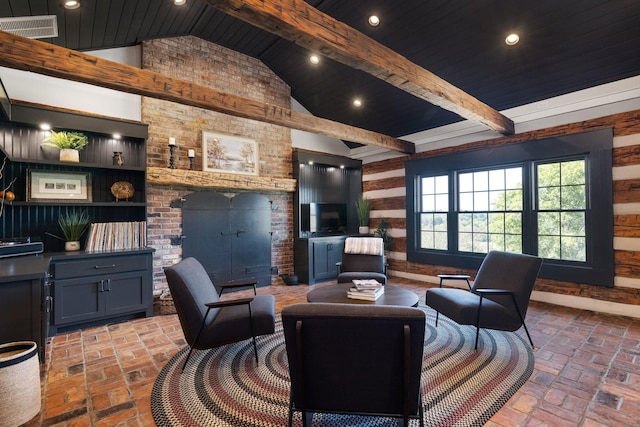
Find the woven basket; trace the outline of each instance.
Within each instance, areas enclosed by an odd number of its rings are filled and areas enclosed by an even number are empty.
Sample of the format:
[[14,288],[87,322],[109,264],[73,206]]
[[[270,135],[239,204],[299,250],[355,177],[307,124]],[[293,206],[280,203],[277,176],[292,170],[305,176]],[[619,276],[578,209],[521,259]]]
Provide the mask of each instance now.
[[25,423],[38,414],[41,408],[41,390],[37,346],[35,342],[26,341],[0,344],[0,426],[17,426]]
[[160,314],[165,315],[176,314],[176,311],[172,296],[168,290],[166,290],[161,294],[159,299],[160,301]]

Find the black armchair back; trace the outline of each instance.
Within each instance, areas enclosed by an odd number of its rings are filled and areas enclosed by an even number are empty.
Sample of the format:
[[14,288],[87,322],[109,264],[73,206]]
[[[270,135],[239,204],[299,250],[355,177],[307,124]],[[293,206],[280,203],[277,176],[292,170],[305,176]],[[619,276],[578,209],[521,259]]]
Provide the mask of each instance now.
[[[358,237],[349,237],[345,242],[345,250],[342,255],[342,262],[338,263],[338,272],[337,283],[348,283],[355,279],[361,280],[366,279],[374,279],[381,283],[386,284],[387,280],[386,273],[386,259],[383,252],[383,244],[381,238]],[[361,253],[349,252],[349,244],[354,239],[365,239],[369,242],[376,242],[380,247],[380,251],[372,251],[378,253]],[[354,247],[365,246],[356,244]]]
[[533,348],[533,343],[524,322],[534,284],[543,260],[535,256],[497,251],[491,251],[486,256],[479,269],[470,292],[462,289],[442,288],[427,289],[426,294],[426,304],[437,311],[436,324],[440,313],[460,324],[476,326],[476,348],[478,341],[479,329],[484,328],[508,331],[515,331],[523,326]]
[[275,300],[273,295],[257,295],[247,298],[221,301],[215,288],[203,266],[194,258],[187,258],[165,269],[165,273],[179,320],[186,340],[191,348],[184,365],[185,367],[193,349],[208,349],[243,340],[253,338],[257,361],[257,351],[255,343],[255,336],[274,333],[275,327]]
[[289,425],[292,421],[293,411],[302,411],[303,425],[307,426],[315,412],[342,413],[402,417],[406,426],[409,418],[418,418],[423,426],[420,386],[425,328],[425,313],[420,309],[403,307],[313,303],[288,306],[283,309],[282,316],[291,381],[291,393]]

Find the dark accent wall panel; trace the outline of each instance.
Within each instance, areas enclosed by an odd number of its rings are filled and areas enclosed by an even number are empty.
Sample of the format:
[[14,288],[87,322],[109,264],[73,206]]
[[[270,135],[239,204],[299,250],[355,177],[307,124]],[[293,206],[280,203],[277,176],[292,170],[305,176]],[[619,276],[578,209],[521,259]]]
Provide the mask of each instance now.
[[361,161],[332,155],[295,150],[293,156],[293,171],[294,177],[297,181],[298,188],[294,196],[294,213],[295,235],[300,237],[300,205],[310,203],[343,203],[347,205],[348,233],[357,233],[358,227],[357,217],[355,211],[355,201],[362,195],[362,168]]

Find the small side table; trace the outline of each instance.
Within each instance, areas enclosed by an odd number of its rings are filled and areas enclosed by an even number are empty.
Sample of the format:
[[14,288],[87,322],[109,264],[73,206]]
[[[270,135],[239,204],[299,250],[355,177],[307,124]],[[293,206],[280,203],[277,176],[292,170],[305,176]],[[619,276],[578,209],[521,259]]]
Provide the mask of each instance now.
[[438,276],[440,280],[439,287],[442,288],[442,284],[444,280],[465,280],[469,288],[470,291],[471,289],[470,280],[469,282],[470,277],[469,275],[465,275],[445,274],[440,274]]

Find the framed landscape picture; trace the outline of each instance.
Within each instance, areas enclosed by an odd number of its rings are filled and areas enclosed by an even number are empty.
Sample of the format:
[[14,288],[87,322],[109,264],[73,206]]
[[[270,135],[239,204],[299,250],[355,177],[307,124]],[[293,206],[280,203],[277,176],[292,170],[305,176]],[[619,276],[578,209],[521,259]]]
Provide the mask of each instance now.
[[67,202],[88,203],[92,202],[91,181],[91,174],[87,172],[71,172],[49,171],[28,170],[27,175],[27,201],[40,202]]
[[203,145],[203,171],[257,175],[258,175],[258,146],[255,140],[234,136],[203,131],[202,143]]

